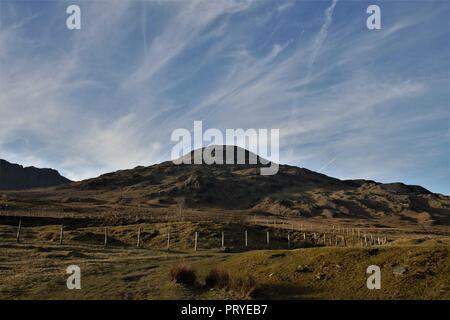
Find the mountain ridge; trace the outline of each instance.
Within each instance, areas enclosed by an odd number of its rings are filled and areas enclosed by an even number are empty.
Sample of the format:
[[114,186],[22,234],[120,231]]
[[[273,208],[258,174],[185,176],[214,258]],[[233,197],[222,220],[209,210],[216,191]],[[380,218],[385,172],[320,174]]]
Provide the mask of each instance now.
[[[375,218],[389,216],[396,216],[404,220],[420,221],[426,223],[450,223],[450,197],[433,193],[423,187],[396,182],[392,183],[382,183],[364,179],[342,180],[303,168],[287,165],[279,165],[279,172],[271,176],[260,175],[261,164],[229,164],[225,165],[183,164],[175,164],[171,161],[167,161],[147,167],[140,166],[135,168],[108,173],[95,178],[73,183],[62,188],[66,189],[115,194],[120,193],[119,203],[168,207],[175,206],[181,201],[188,207],[195,208],[221,210],[244,210],[249,212],[288,216],[349,218],[354,217]],[[193,156],[194,151],[182,157]]]
[[56,186],[72,182],[68,179],[59,174],[57,170],[49,168],[37,168],[33,166],[25,167],[19,164],[11,163],[3,159],[0,159],[0,190],[29,189]]

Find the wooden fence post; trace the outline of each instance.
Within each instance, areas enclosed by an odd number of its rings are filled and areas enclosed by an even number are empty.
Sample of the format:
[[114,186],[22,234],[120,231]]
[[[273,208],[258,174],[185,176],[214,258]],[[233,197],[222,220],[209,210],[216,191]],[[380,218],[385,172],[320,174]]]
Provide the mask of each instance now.
[[224,243],[225,245],[224,238],[224,232],[222,232],[222,249],[224,249],[225,248]]
[[21,218],[19,221],[18,229],[17,233],[16,238],[17,243],[20,243],[20,236],[22,223],[21,222]]
[[245,246],[247,249],[248,245],[248,237],[247,230],[245,230]]
[[64,228],[63,223],[60,228],[60,245],[64,244],[63,243],[63,230]]
[[141,231],[141,227],[138,228],[137,239],[137,248],[140,248],[140,241]]
[[108,236],[107,227],[105,227],[104,230],[104,247],[106,248],[108,244]]
[[198,236],[198,232],[195,232],[195,242],[194,251],[197,251],[197,246]]
[[269,247],[270,243],[270,238],[269,231],[267,231],[267,244]]

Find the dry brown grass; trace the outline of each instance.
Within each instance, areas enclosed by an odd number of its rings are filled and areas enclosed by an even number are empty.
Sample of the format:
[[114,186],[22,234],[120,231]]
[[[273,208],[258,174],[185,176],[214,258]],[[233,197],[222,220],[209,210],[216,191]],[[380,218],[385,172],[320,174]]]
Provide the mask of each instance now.
[[239,299],[248,299],[252,298],[257,288],[257,282],[255,278],[250,275],[246,275],[241,277],[234,279],[233,280],[228,288],[230,292],[231,292]]
[[193,270],[189,264],[185,262],[182,262],[172,267],[170,271],[170,279],[175,282],[178,283],[190,286],[194,285],[197,279],[197,276],[195,270]]
[[226,270],[219,268],[215,267],[217,268],[212,269],[206,277],[205,280],[205,286],[208,288],[224,288],[229,287],[231,283],[231,279],[230,275]]

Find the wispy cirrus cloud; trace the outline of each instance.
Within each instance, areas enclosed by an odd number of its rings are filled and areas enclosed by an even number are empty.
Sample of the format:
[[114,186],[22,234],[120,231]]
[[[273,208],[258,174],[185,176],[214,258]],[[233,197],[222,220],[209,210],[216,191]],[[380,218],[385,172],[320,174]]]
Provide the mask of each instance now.
[[332,22],[333,17],[333,13],[336,6],[338,0],[332,0],[331,5],[325,10],[324,15],[324,22],[321,27],[317,35],[314,40],[312,47],[312,52],[309,59],[308,68],[308,77],[311,72],[313,65],[328,34],[328,30]]
[[[66,31],[58,13],[65,12],[64,3],[48,2],[22,3],[1,1],[3,11],[0,33],[0,156],[22,163],[56,167],[73,179],[82,179],[108,171],[167,160],[171,146],[170,133],[179,127],[192,128],[193,120],[204,120],[206,126],[221,128],[281,128],[281,162],[304,166],[343,178],[395,179],[430,186],[443,192],[448,189],[442,172],[448,167],[448,34],[448,8],[440,2],[420,5],[420,10],[413,10],[403,3],[380,2],[381,8],[393,18],[383,18],[383,29],[375,32],[365,29],[365,7],[353,2],[306,2],[237,1],[204,1],[158,2],[148,1],[82,2],[83,28],[76,32]],[[433,167],[427,174],[422,173],[431,163]]]

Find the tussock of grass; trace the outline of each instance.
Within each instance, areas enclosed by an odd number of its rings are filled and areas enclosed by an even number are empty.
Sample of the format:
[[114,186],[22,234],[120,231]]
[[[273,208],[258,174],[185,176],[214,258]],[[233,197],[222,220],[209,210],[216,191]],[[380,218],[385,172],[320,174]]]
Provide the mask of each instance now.
[[208,288],[225,288],[231,285],[231,278],[229,273],[223,269],[219,268],[213,268],[206,277],[205,280],[205,286]]
[[170,272],[170,276],[171,280],[177,283],[183,284],[186,285],[191,286],[195,284],[197,278],[195,270],[192,269],[190,265],[184,262],[181,263],[176,265],[171,268]]
[[213,288],[224,289],[230,295],[234,298],[241,299],[249,299],[253,297],[256,291],[257,287],[257,281],[253,276],[249,275],[239,276],[233,279],[229,272],[221,268],[217,267],[209,272],[205,279],[205,288]]
[[252,298],[257,288],[257,283],[256,279],[252,276],[250,275],[246,275],[233,280],[230,286],[229,287],[229,291],[231,291],[237,298],[242,299],[248,299]]
[[[212,289],[214,288],[223,290],[222,292],[228,296],[237,299],[249,299],[253,298],[258,287],[256,279],[250,275],[243,275],[233,278],[228,271],[218,267],[215,267],[206,275],[204,289]],[[189,264],[182,262],[172,267],[170,271],[170,278],[173,282],[185,285],[193,288],[197,282],[197,272]]]

